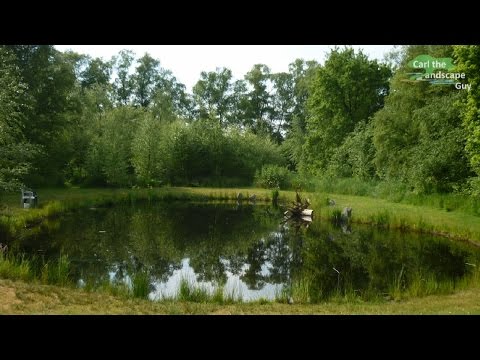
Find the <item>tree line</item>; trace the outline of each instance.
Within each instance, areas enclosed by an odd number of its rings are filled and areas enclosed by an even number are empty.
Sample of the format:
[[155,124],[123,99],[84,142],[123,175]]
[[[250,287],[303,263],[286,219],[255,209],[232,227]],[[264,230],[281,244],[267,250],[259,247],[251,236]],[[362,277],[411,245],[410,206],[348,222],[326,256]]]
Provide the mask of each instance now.
[[[348,47],[332,49],[323,64],[298,59],[289,65],[288,72],[272,73],[267,65],[257,64],[241,79],[234,79],[230,69],[219,68],[211,72],[202,72],[191,93],[156,59],[147,54],[137,58],[133,51],[123,50],[108,61],[69,51],[61,52],[48,45],[0,45],[0,190],[15,190],[22,184],[38,186],[82,185],[87,186],[204,185],[228,186],[273,183],[261,177],[318,178],[357,178],[361,180],[399,183],[418,193],[464,191],[479,194],[480,188],[479,54],[479,46],[404,46],[390,53],[387,61],[380,62]],[[420,54],[453,58],[459,72],[465,72],[472,91],[460,91],[451,86],[437,86],[422,82],[408,82],[408,61]],[[276,184],[295,186],[280,179]]]

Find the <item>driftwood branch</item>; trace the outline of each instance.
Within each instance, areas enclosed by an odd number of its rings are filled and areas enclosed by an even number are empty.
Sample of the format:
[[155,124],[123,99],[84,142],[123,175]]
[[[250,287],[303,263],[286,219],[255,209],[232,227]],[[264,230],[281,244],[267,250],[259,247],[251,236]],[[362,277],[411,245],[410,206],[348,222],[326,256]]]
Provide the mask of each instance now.
[[296,199],[292,204],[285,213],[285,216],[291,218],[310,218],[310,222],[313,215],[313,210],[307,208],[311,205],[309,199],[302,199],[298,193],[297,191],[296,195]]

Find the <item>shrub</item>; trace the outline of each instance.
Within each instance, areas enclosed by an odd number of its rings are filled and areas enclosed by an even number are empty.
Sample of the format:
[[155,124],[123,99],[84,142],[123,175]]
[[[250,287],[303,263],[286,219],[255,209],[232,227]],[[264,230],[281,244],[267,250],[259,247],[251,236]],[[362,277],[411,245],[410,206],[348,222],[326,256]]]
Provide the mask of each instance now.
[[285,189],[289,187],[289,181],[290,175],[289,171],[285,167],[281,167],[276,165],[264,165],[261,170],[256,172],[255,179],[255,185],[259,187],[265,188],[278,189]]

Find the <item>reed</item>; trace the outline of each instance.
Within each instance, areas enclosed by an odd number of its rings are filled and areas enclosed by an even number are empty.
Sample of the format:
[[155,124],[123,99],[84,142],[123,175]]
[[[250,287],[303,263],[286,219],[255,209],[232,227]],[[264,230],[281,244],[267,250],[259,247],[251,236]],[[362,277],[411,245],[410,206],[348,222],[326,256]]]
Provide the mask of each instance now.
[[28,257],[24,254],[16,254],[10,250],[8,253],[0,253],[0,278],[29,281],[36,281],[47,284],[66,286],[71,284],[70,275],[70,262],[67,255],[61,255],[57,260],[45,261],[37,257]]
[[147,299],[149,295],[150,291],[150,278],[147,272],[137,272],[132,278],[132,296],[136,298]]

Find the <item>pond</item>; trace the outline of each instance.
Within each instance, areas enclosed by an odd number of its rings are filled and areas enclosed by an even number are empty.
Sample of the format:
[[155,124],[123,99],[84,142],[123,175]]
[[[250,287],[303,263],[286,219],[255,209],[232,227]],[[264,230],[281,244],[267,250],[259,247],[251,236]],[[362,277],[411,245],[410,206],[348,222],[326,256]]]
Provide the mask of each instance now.
[[104,282],[129,284],[137,273],[147,274],[150,299],[175,298],[182,280],[195,287],[211,292],[219,288],[231,298],[240,298],[244,301],[293,297],[297,300],[315,302],[327,300],[333,296],[352,294],[367,300],[380,297],[388,297],[396,291],[412,291],[421,288],[453,287],[474,271],[480,260],[480,249],[469,244],[432,236],[381,230],[366,226],[336,227],[329,222],[314,218],[308,225],[288,222],[283,223],[283,209],[260,204],[163,202],[121,205],[105,208],[81,209],[45,223],[40,227],[29,230],[13,244],[23,252],[40,255],[48,259],[58,258],[60,254],[67,254],[71,264],[71,275],[77,286],[94,285]]

